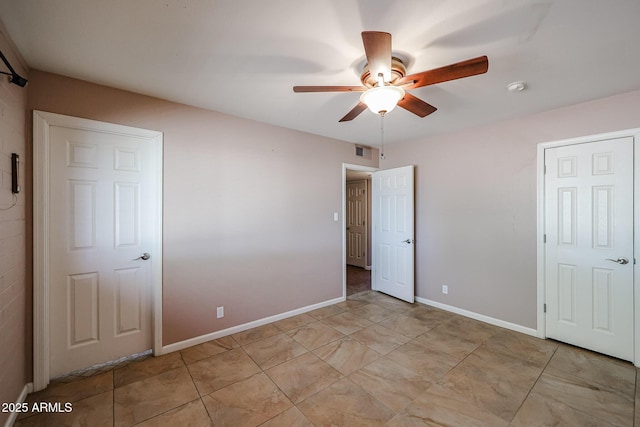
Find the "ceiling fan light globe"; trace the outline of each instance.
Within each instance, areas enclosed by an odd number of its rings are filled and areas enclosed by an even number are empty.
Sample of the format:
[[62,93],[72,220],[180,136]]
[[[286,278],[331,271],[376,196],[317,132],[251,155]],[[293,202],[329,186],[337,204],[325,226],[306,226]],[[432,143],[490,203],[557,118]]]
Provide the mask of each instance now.
[[361,95],[360,100],[363,103],[369,108],[369,110],[376,114],[385,114],[394,109],[397,104],[405,95],[405,91],[401,87],[393,86],[383,86],[379,87],[375,87],[368,90]]

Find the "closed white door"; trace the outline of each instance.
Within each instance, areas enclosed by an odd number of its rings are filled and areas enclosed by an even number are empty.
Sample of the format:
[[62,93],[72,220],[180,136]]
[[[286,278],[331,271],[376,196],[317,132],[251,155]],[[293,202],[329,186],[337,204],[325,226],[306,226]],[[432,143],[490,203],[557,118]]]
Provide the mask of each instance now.
[[346,260],[347,264],[363,268],[367,266],[367,227],[366,223],[367,213],[367,202],[366,198],[367,184],[366,180],[347,182],[346,189],[346,243],[347,255]]
[[397,168],[372,173],[372,288],[408,302],[414,302],[414,196],[414,166],[409,166]]
[[546,336],[555,339],[627,360],[633,360],[634,353],[633,282],[633,138],[630,137],[545,149],[545,232],[546,236],[545,261]]
[[109,132],[50,126],[50,147],[49,243],[50,265],[50,374],[52,378],[69,372],[147,350],[152,347],[151,312],[151,264],[154,259],[142,254],[151,252],[156,230],[155,172],[151,165],[151,145],[140,138]]

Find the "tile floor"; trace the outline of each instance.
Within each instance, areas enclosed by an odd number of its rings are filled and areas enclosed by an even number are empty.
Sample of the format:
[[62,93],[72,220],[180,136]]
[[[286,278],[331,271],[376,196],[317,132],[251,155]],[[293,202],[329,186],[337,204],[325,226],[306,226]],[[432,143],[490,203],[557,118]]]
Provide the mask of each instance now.
[[347,301],[210,342],[167,355],[136,362],[88,377],[53,383],[45,390],[28,396],[28,402],[73,402],[72,413],[22,415],[15,426],[132,426],[368,426],[627,426],[640,425],[640,416],[634,409],[640,401],[636,387],[637,369],[631,364],[552,341],[541,340],[419,304],[408,304],[369,290],[349,297]]
[[371,289],[371,270],[367,270],[356,266],[346,265],[346,292],[347,296],[366,291]]

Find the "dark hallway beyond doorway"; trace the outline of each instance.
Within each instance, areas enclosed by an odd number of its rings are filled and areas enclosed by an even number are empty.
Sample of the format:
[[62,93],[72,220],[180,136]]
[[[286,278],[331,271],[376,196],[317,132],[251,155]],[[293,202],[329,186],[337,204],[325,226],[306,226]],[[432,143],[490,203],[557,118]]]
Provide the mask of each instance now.
[[371,289],[371,271],[363,268],[347,265],[346,279],[347,285],[347,296],[352,295],[356,293],[363,292]]

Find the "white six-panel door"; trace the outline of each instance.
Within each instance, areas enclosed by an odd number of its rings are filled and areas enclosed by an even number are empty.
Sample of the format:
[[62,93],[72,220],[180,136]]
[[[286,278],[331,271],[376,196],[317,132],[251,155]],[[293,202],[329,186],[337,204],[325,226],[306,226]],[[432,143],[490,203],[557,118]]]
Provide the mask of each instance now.
[[634,360],[633,263],[633,137],[628,137],[545,149],[545,235],[545,276],[546,336],[623,359]]
[[372,173],[372,288],[403,300],[413,303],[415,295],[414,282],[414,166],[409,166],[380,171]]
[[346,187],[346,247],[347,251],[346,256],[346,260],[347,264],[357,266],[363,268],[367,266],[367,231],[366,227],[367,211],[367,202],[366,198],[367,184],[366,180],[347,182]]
[[50,215],[49,219],[50,289],[50,377],[146,350],[152,348],[151,319],[151,261],[139,258],[144,252],[150,252],[155,230],[154,173],[149,162],[150,145],[139,138],[90,130],[51,126],[49,130],[50,146]]

